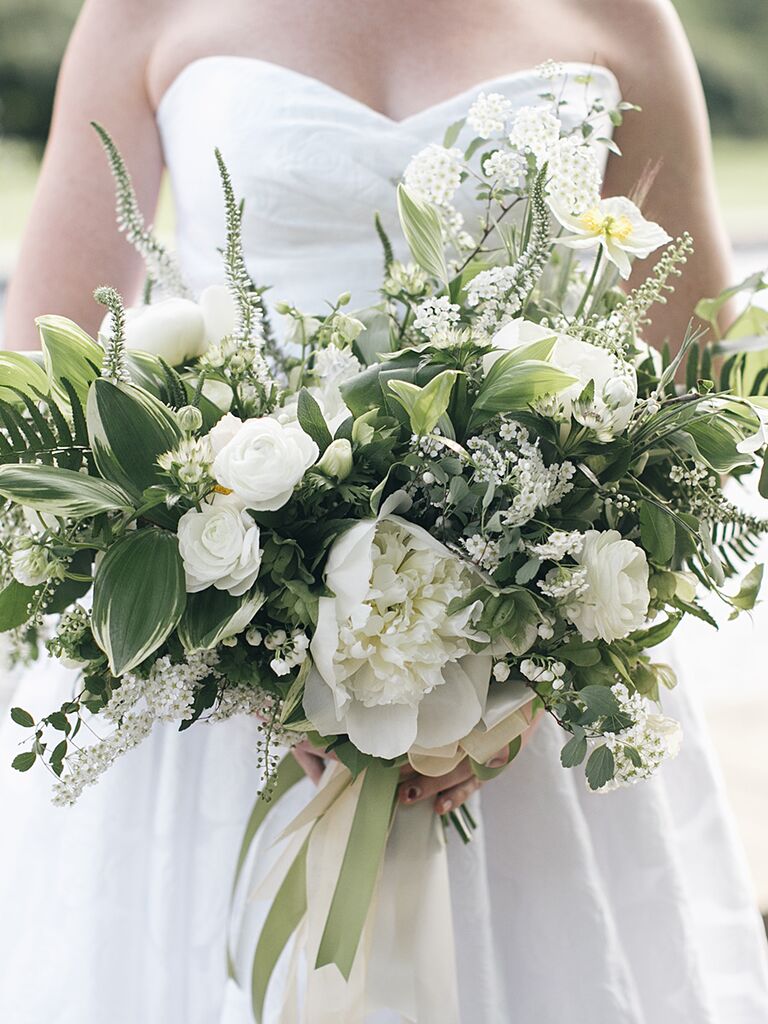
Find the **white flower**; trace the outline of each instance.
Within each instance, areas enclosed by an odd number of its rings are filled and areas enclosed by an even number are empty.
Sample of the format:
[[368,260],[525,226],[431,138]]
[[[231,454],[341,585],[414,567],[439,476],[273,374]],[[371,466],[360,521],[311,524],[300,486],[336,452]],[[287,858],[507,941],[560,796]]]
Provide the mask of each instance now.
[[485,176],[505,187],[512,188],[519,186],[521,178],[526,170],[526,163],[524,157],[519,153],[496,150],[483,162],[482,167]]
[[541,166],[549,160],[560,137],[561,121],[544,106],[525,106],[516,113],[509,136],[510,143],[522,153],[531,153],[535,156],[537,165]]
[[623,539],[617,530],[602,531],[590,530],[585,533],[583,549],[575,557],[576,562],[586,571],[586,591],[575,600],[566,603],[564,610],[566,616],[576,627],[587,642],[599,638],[609,642],[625,637],[642,626],[647,616],[650,597],[648,585],[649,573],[645,552],[633,542]]
[[551,80],[560,77],[564,74],[564,65],[550,58],[535,67],[535,71],[538,76],[545,80]]
[[574,414],[579,398],[591,381],[594,385],[594,397],[592,401],[600,433],[604,438],[622,434],[628,425],[637,400],[637,380],[635,368],[607,350],[523,319],[517,318],[500,329],[491,340],[494,350],[483,358],[485,373],[505,350],[513,350],[523,345],[555,336],[556,340],[549,360],[552,365],[577,378],[576,382],[557,394],[557,402],[561,406],[563,415],[567,420]]
[[17,582],[28,587],[35,587],[45,582],[51,574],[51,566],[45,549],[35,544],[27,547],[16,549],[11,555],[10,561],[12,575]]
[[208,441],[211,450],[214,456],[218,455],[221,450],[232,440],[236,437],[243,425],[243,420],[230,413],[228,413],[221,417],[208,434]]
[[201,511],[192,508],[182,516],[178,525],[179,548],[186,575],[186,588],[189,593],[198,592],[212,586],[236,596],[242,595],[252,587],[259,573],[261,560],[259,526],[236,503],[217,497],[214,502],[203,507]]
[[345,438],[339,438],[332,441],[317,464],[318,471],[330,478],[339,481],[345,480],[352,470],[353,464],[352,447],[350,441]]
[[622,278],[627,279],[631,271],[630,257],[644,258],[659,247],[671,241],[670,237],[659,225],[644,218],[636,205],[626,197],[613,197],[599,200],[597,204],[576,216],[555,202],[551,204],[553,212],[562,225],[574,233],[558,237],[555,241],[575,249],[589,249],[600,245],[606,257],[617,267]]
[[[235,325],[236,313],[233,299],[225,286],[217,285],[204,289],[198,302],[182,298],[167,298],[145,305],[133,307],[126,310],[125,338],[127,349],[146,352],[162,358],[172,366],[177,366],[202,355],[210,345],[217,344],[225,334],[231,333]],[[111,314],[106,315],[98,332],[102,342],[113,333]]]
[[[615,734],[606,734],[606,746],[614,753],[615,775],[599,792],[606,792],[621,786],[628,786],[652,776],[665,760],[676,758],[682,744],[682,730],[679,722],[669,717],[651,712],[652,704],[639,693],[630,694],[624,683],[617,683],[611,689],[619,704],[620,712],[629,715],[633,722],[631,726]],[[626,753],[626,746],[632,747],[639,756],[640,764],[635,763]]]
[[442,206],[448,204],[458,189],[461,181],[461,166],[462,152],[455,148],[448,149],[438,144],[430,144],[412,157],[404,173],[403,179],[406,187],[420,198]]
[[310,646],[315,667],[307,681],[303,705],[308,718],[323,736],[346,732],[360,751],[387,758],[398,757],[416,744],[425,749],[457,742],[476,726],[483,713],[492,663],[491,655],[474,655],[469,642],[488,639],[477,635],[472,623],[476,610],[472,605],[452,615],[447,612],[451,600],[468,595],[475,579],[471,569],[425,531],[394,516],[359,522],[335,541],[328,558],[324,581],[335,596],[320,598],[317,627]]
[[488,94],[481,92],[470,108],[467,115],[467,124],[477,135],[485,139],[504,130],[513,108],[512,102],[501,93],[492,93]]
[[600,191],[602,180],[601,169],[594,148],[586,144],[581,140],[570,136],[559,140],[553,150],[549,165],[549,178],[547,184],[550,202],[570,212],[581,211],[594,208],[600,202]]
[[544,560],[560,561],[567,556],[576,554],[581,550],[583,543],[583,534],[577,531],[571,532],[556,530],[549,535],[546,541],[528,545],[528,551],[534,556]]
[[[248,507],[258,511],[274,511],[285,505],[308,468],[315,463],[319,455],[319,450],[315,442],[297,425],[283,425],[268,416],[246,421],[220,449],[213,462],[213,474],[219,484],[231,491]],[[227,423],[221,425],[222,436],[234,428],[235,417],[224,417]],[[212,437],[212,444],[218,440]]]
[[427,299],[417,307],[414,323],[414,328],[421,331],[432,341],[438,342],[448,336],[450,331],[460,318],[460,307],[456,304],[452,303],[447,296]]

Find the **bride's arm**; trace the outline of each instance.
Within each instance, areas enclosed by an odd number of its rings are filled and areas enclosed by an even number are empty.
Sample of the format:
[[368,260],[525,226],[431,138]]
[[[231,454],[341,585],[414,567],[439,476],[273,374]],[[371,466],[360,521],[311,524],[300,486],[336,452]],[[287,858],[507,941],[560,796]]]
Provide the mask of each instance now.
[[[668,305],[653,309],[653,325],[646,333],[650,341],[660,346],[668,337],[674,350],[679,346],[695,304],[702,297],[715,295],[730,282],[728,243],[718,209],[708,119],[700,80],[688,41],[670,0],[611,0],[605,4],[605,15],[613,21],[612,37],[618,41],[611,55],[611,64],[619,80],[624,99],[642,106],[642,113],[630,112],[615,136],[624,156],[610,159],[606,181],[606,195],[631,195],[639,182],[656,172],[643,208],[646,217],[659,222],[674,238],[687,230],[693,236],[695,251]],[[630,285],[642,282],[656,260],[654,256],[639,262]]]
[[9,289],[5,322],[5,348],[39,348],[33,318],[44,313],[64,314],[94,332],[104,312],[91,298],[94,287],[108,282],[133,300],[141,281],[141,262],[117,232],[114,219],[114,192],[108,165],[90,121],[100,121],[114,137],[130,168],[140,203],[150,220],[157,197],[162,166],[161,150],[151,105],[145,89],[145,68],[163,4],[138,0],[88,0],[73,33],[60,73],[51,132],[19,261]]

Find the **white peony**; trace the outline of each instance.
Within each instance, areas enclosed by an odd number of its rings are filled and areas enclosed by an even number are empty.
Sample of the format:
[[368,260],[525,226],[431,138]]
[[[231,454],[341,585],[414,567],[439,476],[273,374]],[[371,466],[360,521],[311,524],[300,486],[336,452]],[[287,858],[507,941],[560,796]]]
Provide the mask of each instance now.
[[212,586],[220,590],[225,590],[234,596],[241,596],[253,586],[259,572],[261,560],[259,527],[247,513],[241,510],[236,503],[217,497],[212,504],[203,507],[201,511],[191,509],[182,516],[178,525],[179,548],[186,575],[186,588],[189,593],[195,593]]
[[269,416],[250,420],[239,425],[236,417],[229,415],[221,420],[209,435],[214,447],[226,436],[228,440],[218,449],[213,464],[213,474],[218,483],[229,490],[248,507],[257,511],[274,511],[285,505],[305,473],[318,460],[319,450],[316,443],[297,425],[284,425]]
[[[232,331],[236,320],[236,309],[228,289],[221,284],[204,289],[198,302],[182,298],[167,298],[145,305],[126,309],[125,331],[127,348],[152,354],[162,358],[172,366],[177,366],[202,355],[211,344],[215,344]],[[112,332],[111,314],[106,315],[99,332],[101,338],[108,337]]]
[[518,317],[500,329],[490,340],[494,350],[484,357],[485,372],[507,350],[513,350],[527,344],[555,336],[556,340],[549,360],[552,365],[577,378],[577,382],[558,394],[556,401],[562,409],[563,416],[569,420],[575,413],[580,419],[586,420],[577,402],[590,381],[594,383],[594,397],[591,404],[589,425],[605,438],[619,435],[626,429],[637,401],[637,379],[635,367],[622,361],[607,350]]
[[484,711],[492,663],[491,654],[473,654],[469,641],[479,638],[472,624],[476,608],[472,606],[452,615],[448,613],[449,602],[470,592],[474,576],[463,562],[423,530],[392,515],[359,522],[336,540],[329,555],[324,580],[335,596],[320,598],[318,621],[310,649],[315,664],[305,687],[304,708],[308,718],[323,736],[346,733],[361,751],[386,758],[398,757],[416,745],[426,750],[461,740],[478,724]]
[[590,641],[599,638],[609,642],[625,637],[642,626],[646,619],[650,597],[648,584],[649,572],[645,552],[633,542],[626,540],[615,530],[604,531],[590,530],[585,533],[582,549],[574,556],[576,562],[586,570],[586,589],[566,603],[563,611],[585,640]]

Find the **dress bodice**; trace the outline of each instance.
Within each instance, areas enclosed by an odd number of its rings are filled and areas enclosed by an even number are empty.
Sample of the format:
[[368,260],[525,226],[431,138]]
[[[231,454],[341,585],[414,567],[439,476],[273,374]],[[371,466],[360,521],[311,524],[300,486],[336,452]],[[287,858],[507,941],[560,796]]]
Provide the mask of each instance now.
[[[399,255],[405,256],[397,220],[395,186],[411,156],[429,142],[440,142],[447,125],[463,115],[480,90],[502,92],[518,107],[544,102],[538,97],[552,86],[530,69],[483,82],[398,122],[313,77],[259,59],[214,55],[192,61],[171,84],[158,106],[157,118],[176,206],[178,254],[187,279],[194,291],[223,279],[218,249],[224,241],[224,213],[214,149],[219,147],[231,174],[236,194],[245,199],[244,248],[249,271],[258,285],[270,285],[268,299],[289,301],[308,312],[320,311],[342,291],[352,291],[354,308],[374,302],[382,271],[381,247],[374,230],[374,215],[378,211]],[[609,108],[618,101],[618,86],[611,72],[599,66],[566,64],[567,79],[554,83],[567,102],[561,109],[562,122],[583,120],[588,105],[599,96]],[[609,134],[609,124],[596,134]]]

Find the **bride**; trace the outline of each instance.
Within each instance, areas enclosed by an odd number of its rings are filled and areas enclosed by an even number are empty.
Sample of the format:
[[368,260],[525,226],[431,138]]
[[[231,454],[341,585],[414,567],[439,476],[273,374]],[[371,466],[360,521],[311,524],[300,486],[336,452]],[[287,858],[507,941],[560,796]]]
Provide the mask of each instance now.
[[[674,234],[690,229],[698,251],[674,297],[655,319],[649,340],[681,339],[696,298],[717,293],[728,279],[728,253],[716,210],[705,109],[693,61],[670,0],[486,0],[480,5],[460,0],[217,0],[87,0],[62,69],[50,141],[7,310],[7,344],[35,348],[34,316],[47,312],[63,313],[95,332],[101,315],[89,295],[107,281],[131,301],[140,287],[140,263],[112,229],[113,187],[89,120],[106,124],[127,159],[144,210],[153,210],[164,165],[169,170],[176,201],[179,255],[189,283],[200,288],[218,274],[223,216],[212,149],[221,147],[245,206],[245,241],[250,273],[274,295],[311,311],[353,281],[353,307],[371,300],[381,269],[373,213],[396,234],[392,184],[412,155],[463,113],[481,87],[503,93],[517,105],[535,104],[543,83],[532,68],[549,58],[567,63],[572,115],[583,113],[585,89],[615,102],[619,92],[644,109],[615,134],[624,156],[607,166],[606,193],[627,194],[653,179],[645,210]],[[479,796],[487,821],[468,848],[451,841],[449,856],[462,1024],[761,1024],[768,1019],[768,974],[760,925],[692,694],[682,687],[668,701],[685,730],[684,752],[656,781],[597,797],[558,766],[559,736],[550,720],[535,726],[523,755]],[[249,1000],[228,980],[224,954],[230,883],[242,833],[258,783],[256,722],[243,718],[179,734],[166,726],[124,759],[70,811],[51,807],[46,776],[20,775],[7,769],[19,736],[9,722],[0,743],[0,806],[5,836],[0,851],[0,1020],[14,1024],[247,1024]],[[67,693],[73,674],[45,663],[23,674],[16,701],[34,713]],[[400,799],[463,802],[475,786],[461,769],[436,792],[432,781],[417,777],[404,781]],[[319,754],[306,748],[296,753],[310,778],[318,777]],[[295,792],[304,801],[313,789],[309,779]]]

